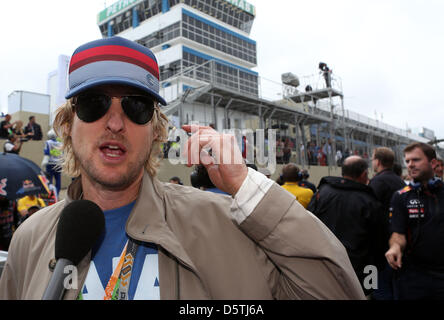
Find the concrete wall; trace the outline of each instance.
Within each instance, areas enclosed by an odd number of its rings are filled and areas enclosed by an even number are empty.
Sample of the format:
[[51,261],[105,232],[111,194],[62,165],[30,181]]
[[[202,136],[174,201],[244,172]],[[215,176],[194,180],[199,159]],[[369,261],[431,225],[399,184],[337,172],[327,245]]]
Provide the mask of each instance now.
[[[185,185],[191,185],[190,180],[190,175],[194,168],[194,167],[189,168],[184,165],[173,165],[167,160],[163,160],[158,175],[159,180],[167,182],[171,177],[176,176],[180,178]],[[306,167],[310,174],[309,181],[313,183],[317,186],[322,177],[330,175],[335,176],[341,176],[341,168],[335,167],[330,168],[326,167],[316,166],[310,166],[310,168]],[[277,165],[276,171],[272,174],[271,179],[275,181],[279,176],[281,174],[283,165]]]
[[35,115],[36,123],[37,123],[41,126],[42,132],[42,140],[46,140],[47,138],[47,132],[48,132],[50,128],[49,123],[49,115],[40,113],[24,111],[18,111],[14,113],[11,113],[11,123],[16,122],[14,121],[21,120],[23,123],[23,129],[25,128],[29,121],[29,117],[33,115],[34,117]]

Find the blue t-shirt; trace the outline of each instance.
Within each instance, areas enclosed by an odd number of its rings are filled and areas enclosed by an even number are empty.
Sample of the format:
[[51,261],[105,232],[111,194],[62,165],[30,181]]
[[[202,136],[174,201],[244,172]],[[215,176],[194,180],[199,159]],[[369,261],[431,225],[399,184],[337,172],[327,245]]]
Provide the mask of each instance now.
[[[88,300],[102,300],[104,296],[104,291],[109,280],[118,262],[123,249],[128,239],[125,229],[125,225],[135,202],[116,209],[109,210],[104,212],[105,220],[105,231],[92,250],[92,259],[88,273],[82,292],[83,299]],[[160,299],[158,275],[158,255],[157,248],[154,244],[146,243],[141,243],[138,247],[130,281],[129,292],[129,300],[156,300]]]

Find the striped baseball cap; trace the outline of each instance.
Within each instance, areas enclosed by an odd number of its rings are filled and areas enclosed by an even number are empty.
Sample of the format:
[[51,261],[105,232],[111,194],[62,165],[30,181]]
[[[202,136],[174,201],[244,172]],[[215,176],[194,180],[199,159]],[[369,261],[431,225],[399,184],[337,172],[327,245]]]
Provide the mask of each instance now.
[[68,77],[68,91],[64,97],[68,99],[86,90],[99,85],[112,84],[128,85],[143,90],[152,96],[163,105],[166,105],[166,101],[159,95],[159,69],[157,61],[151,50],[133,41],[115,36],[89,42],[77,48],[72,55],[69,66]]

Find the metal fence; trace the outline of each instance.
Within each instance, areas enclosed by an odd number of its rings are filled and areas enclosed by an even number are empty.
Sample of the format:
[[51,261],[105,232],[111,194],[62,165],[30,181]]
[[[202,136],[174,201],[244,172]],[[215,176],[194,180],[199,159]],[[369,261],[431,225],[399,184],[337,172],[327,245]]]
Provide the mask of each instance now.
[[[233,92],[242,94],[280,104],[293,107],[298,110],[313,114],[318,114],[322,113],[327,116],[331,112],[339,118],[344,118],[346,123],[351,120],[370,127],[399,135],[413,140],[427,142],[428,140],[405,130],[398,128],[353,111],[343,108],[340,102],[323,99],[318,100],[314,103],[297,104],[289,101],[289,97],[301,92],[301,88],[305,89],[309,84],[314,91],[326,88],[326,84],[322,74],[315,74],[304,76],[299,78],[300,85],[297,87],[290,86],[258,76],[254,76],[238,69],[236,69],[217,61],[211,60],[199,65],[191,66],[180,71],[175,75],[167,79],[162,82],[161,93],[169,103],[180,98],[186,90],[185,88],[189,86],[195,89],[201,87],[212,85],[227,89]],[[331,76],[331,87],[337,91],[342,92],[342,79],[333,73]]]

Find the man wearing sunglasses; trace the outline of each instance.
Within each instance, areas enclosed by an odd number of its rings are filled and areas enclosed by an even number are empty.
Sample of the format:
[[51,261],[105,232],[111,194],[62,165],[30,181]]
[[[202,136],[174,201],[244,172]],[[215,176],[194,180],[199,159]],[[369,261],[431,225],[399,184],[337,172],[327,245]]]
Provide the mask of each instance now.
[[[322,223],[300,205],[294,197],[260,173],[248,168],[243,162],[220,161],[228,152],[241,159],[240,151],[232,138],[219,134],[213,128],[184,126],[185,131],[196,131],[188,141],[189,165],[195,164],[193,158],[205,165],[213,183],[232,197],[203,192],[194,188],[160,182],[156,177],[161,151],[161,144],[166,141],[168,122],[160,107],[167,104],[159,94],[159,70],[156,59],[150,49],[117,36],[91,42],[79,47],[70,60],[68,101],[58,110],[53,126],[64,141],[64,171],[76,178],[68,189],[66,199],[40,211],[28,219],[15,234],[0,283],[0,299],[40,299],[52,274],[47,266],[53,256],[46,246],[54,242],[58,217],[63,208],[73,200],[84,199],[94,201],[105,213],[105,232],[88,255],[78,265],[78,283],[66,292],[64,299],[363,299],[363,293],[343,246]],[[203,150],[211,147],[211,155]]]

